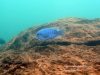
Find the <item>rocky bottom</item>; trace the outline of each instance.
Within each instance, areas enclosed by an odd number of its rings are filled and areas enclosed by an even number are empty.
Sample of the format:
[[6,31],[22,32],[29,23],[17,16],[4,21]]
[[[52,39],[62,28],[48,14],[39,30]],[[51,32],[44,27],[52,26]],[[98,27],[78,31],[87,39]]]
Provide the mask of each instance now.
[[32,48],[25,51],[20,52],[11,50],[3,52],[0,55],[0,75],[100,75],[100,50],[99,52],[100,46],[93,46],[91,47],[83,45],[69,45],[67,46],[49,46],[46,48],[40,47],[32,49],[34,48]]

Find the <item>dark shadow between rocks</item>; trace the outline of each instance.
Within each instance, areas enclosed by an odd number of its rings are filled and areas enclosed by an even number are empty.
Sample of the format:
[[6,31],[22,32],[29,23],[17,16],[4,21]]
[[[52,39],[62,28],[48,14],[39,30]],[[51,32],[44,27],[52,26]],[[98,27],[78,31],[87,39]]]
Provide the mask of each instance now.
[[[48,48],[48,46],[60,46],[58,45],[63,46],[67,46],[72,44],[77,45],[82,45],[91,46],[95,46],[100,45],[100,40],[89,41],[81,43],[76,43],[65,41],[43,41],[33,40],[29,43],[30,44],[23,48],[24,49],[28,49],[38,47],[43,47],[42,50],[45,46],[45,48]],[[21,45],[20,41],[16,40],[10,47],[9,45],[8,51],[9,49],[20,50]]]
[[37,46],[42,46],[55,45],[62,45],[60,46],[67,45],[65,46],[70,45],[72,44],[69,42],[64,41],[66,42],[63,41],[56,41],[58,42],[52,41],[48,41],[50,42],[46,41],[48,42],[43,41],[45,42],[39,42],[32,45],[32,47]]
[[100,45],[100,40],[96,40],[92,41],[89,41],[84,43],[84,45],[91,46],[93,46]]
[[[60,46],[58,45],[63,46],[67,46],[72,44],[69,42],[64,41],[66,42],[63,41],[34,41],[36,42],[31,42],[30,46],[25,49],[28,50],[26,49],[31,49],[31,48],[35,50],[37,52],[44,52],[48,53],[52,51],[54,52],[55,51],[55,47]],[[58,48],[58,50],[59,50],[59,49]]]

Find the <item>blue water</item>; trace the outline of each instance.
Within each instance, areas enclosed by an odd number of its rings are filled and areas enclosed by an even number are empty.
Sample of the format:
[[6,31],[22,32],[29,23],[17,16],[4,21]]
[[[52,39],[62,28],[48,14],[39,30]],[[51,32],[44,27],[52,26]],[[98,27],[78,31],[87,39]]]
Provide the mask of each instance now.
[[19,33],[24,30],[34,25],[41,24],[53,21],[60,18],[70,17],[74,17],[91,18],[89,19],[94,18],[100,18],[100,0],[0,0],[0,38],[2,38],[6,40],[7,41],[14,37]]

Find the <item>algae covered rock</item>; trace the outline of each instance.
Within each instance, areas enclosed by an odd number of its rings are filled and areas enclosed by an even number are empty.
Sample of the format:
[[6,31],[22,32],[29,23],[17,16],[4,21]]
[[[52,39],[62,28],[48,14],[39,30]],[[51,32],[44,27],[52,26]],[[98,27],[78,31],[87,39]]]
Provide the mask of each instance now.
[[[98,19],[91,20],[78,18],[69,18],[65,19],[61,19],[51,23],[45,24],[38,26],[32,27],[19,34],[18,36],[13,39],[0,49],[3,51],[0,54],[0,74],[3,75],[99,75],[100,73],[100,32],[100,20]],[[62,30],[63,30],[64,34],[61,37],[49,40],[42,41],[37,39],[36,38],[36,33],[40,30],[46,28],[52,28],[50,27],[56,28],[56,27]]]
[[[24,49],[24,47],[28,46],[33,40],[34,42],[38,41],[36,38],[36,33],[40,30],[44,28],[47,28],[56,27],[63,30],[64,31],[64,35],[61,37],[54,40],[53,41],[61,40],[64,41],[72,42],[76,43],[79,42],[83,42],[95,40],[100,40],[100,26],[99,28],[100,24],[100,21],[96,19],[90,21],[93,21],[93,23],[89,22],[91,23],[87,23],[83,21],[85,20],[88,21],[87,19],[75,18],[70,18],[66,19],[62,19],[55,22],[50,23],[34,27],[30,28],[24,32],[23,32],[20,34],[6,45],[5,48],[8,49]],[[82,21],[82,23],[79,23],[79,21]],[[39,42],[41,42],[40,40]]]

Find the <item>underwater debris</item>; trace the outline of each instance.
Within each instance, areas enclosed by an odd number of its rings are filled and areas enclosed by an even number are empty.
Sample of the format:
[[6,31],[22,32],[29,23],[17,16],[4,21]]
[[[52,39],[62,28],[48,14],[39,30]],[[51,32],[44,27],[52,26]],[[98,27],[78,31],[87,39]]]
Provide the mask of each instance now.
[[55,28],[46,28],[39,30],[36,34],[36,38],[39,40],[46,40],[53,39],[63,34],[63,31],[59,29]]

